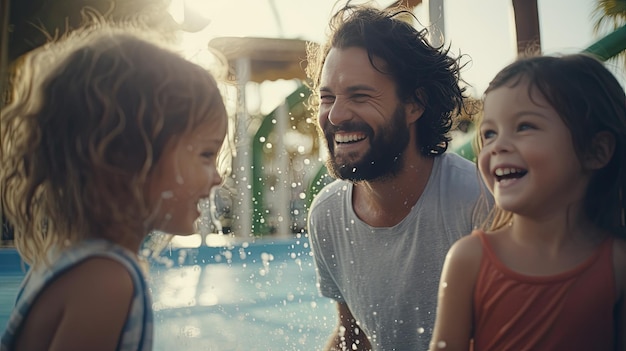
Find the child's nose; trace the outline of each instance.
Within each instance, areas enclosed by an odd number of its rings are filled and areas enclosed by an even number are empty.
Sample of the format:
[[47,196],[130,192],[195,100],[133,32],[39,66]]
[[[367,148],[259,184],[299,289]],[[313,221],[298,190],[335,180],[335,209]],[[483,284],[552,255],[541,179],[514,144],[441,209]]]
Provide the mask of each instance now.
[[507,152],[511,151],[512,147],[512,145],[510,139],[506,137],[500,136],[498,136],[492,143],[492,149],[491,151],[493,154],[498,153]]
[[212,178],[212,182],[211,187],[214,187],[218,185],[222,184],[223,180],[223,178],[222,177],[216,169]]

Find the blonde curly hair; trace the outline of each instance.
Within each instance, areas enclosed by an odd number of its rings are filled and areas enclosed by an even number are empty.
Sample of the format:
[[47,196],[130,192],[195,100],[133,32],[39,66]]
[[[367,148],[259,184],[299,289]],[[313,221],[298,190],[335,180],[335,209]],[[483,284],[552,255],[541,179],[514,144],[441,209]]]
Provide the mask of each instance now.
[[[26,262],[32,264],[47,262],[46,255],[50,249],[60,249],[89,237],[103,237],[115,241],[130,231],[143,238],[149,231],[150,208],[144,193],[146,180],[160,157],[167,142],[204,122],[224,118],[226,113],[221,93],[213,76],[203,68],[188,61],[161,43],[149,33],[129,26],[98,23],[75,31],[26,55],[16,72],[10,102],[3,110],[0,119],[0,199],[3,212],[15,229],[15,245]],[[123,233],[111,233],[111,228],[129,228]]]

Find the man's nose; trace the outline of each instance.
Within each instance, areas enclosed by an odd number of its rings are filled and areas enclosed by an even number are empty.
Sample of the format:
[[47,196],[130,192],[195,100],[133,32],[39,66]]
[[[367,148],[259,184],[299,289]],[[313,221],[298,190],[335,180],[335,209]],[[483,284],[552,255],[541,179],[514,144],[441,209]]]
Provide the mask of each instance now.
[[331,124],[335,126],[339,126],[346,121],[351,120],[353,117],[352,112],[349,108],[347,102],[340,98],[336,98],[328,113],[328,119]]

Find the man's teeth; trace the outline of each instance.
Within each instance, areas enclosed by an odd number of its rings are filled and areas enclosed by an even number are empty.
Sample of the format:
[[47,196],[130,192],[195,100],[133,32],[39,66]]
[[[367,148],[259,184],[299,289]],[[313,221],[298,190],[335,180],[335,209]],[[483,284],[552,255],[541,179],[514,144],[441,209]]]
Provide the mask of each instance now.
[[361,140],[366,138],[361,134],[338,134],[336,135],[335,136],[335,141],[338,143],[344,143],[353,142]]
[[515,168],[497,168],[495,171],[495,175],[498,176],[504,176],[512,174],[518,174],[524,173],[524,170]]

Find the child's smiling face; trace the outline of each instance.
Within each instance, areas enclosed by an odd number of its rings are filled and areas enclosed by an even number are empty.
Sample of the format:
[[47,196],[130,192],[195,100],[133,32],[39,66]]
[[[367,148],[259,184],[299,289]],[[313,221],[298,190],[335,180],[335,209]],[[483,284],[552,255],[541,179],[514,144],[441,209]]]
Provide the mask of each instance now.
[[221,183],[222,179],[216,167],[216,159],[225,138],[227,126],[227,117],[207,122],[169,141],[162,155],[149,176],[147,184],[147,196],[152,213],[150,230],[157,230],[172,234],[180,235],[191,234],[195,232],[194,222],[199,216],[198,202],[202,199],[209,197],[212,188]]
[[528,82],[521,82],[513,87],[503,86],[495,89],[488,93],[485,99],[483,120],[480,126],[480,133],[482,148],[478,156],[478,163],[481,174],[499,206],[506,210],[519,214],[538,215],[565,208],[570,204],[582,201],[591,174],[584,171],[575,151],[570,130],[556,111],[536,89],[529,87]]

